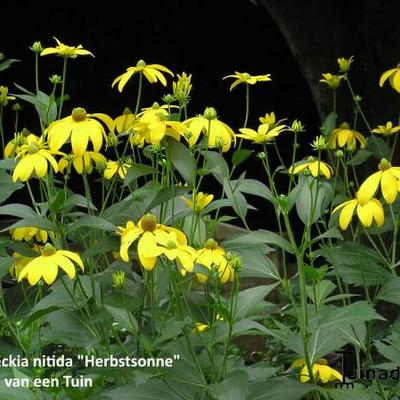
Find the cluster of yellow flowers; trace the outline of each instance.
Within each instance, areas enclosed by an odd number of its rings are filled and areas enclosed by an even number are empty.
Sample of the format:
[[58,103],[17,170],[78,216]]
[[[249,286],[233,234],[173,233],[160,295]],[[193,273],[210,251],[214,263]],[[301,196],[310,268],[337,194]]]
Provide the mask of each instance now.
[[[20,227],[12,230],[11,235],[14,240],[30,242],[31,247],[33,252],[38,254],[33,256],[25,256],[16,252],[12,255],[16,260],[10,268],[11,275],[18,279],[18,283],[26,277],[30,285],[36,285],[42,278],[47,284],[51,284],[56,280],[58,273],[60,267],[67,275],[70,279],[74,279],[76,275],[75,263],[84,271],[84,264],[79,254],[68,250],[57,250],[51,243],[47,242],[48,238],[48,234],[46,231],[32,227]],[[44,243],[42,245],[33,242],[34,238],[38,242]]]
[[169,261],[175,261],[182,274],[195,272],[198,280],[201,283],[208,281],[209,276],[205,273],[195,271],[195,265],[198,264],[205,269],[209,271],[215,270],[222,284],[234,280],[236,270],[238,263],[236,258],[229,255],[218,244],[214,239],[209,239],[204,243],[204,247],[197,250],[188,245],[188,241],[186,236],[181,230],[158,223],[155,215],[151,214],[147,214],[140,219],[137,224],[132,221],[128,221],[125,227],[119,227],[119,233],[121,237],[120,256],[123,261],[128,262],[130,258],[128,252],[132,244],[137,241],[137,254],[142,266],[147,270],[151,270],[155,267],[158,257],[164,255]]

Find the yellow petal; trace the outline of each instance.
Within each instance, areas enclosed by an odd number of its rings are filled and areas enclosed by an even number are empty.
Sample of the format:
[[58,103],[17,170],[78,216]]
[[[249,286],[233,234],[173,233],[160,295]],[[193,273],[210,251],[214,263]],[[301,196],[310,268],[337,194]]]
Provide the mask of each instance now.
[[380,185],[381,183],[381,189],[383,196],[385,200],[388,204],[391,204],[396,200],[398,191],[397,188],[397,180],[391,173],[390,169],[382,172],[381,180]]
[[382,173],[381,171],[378,171],[367,178],[360,187],[358,193],[357,197],[360,204],[366,204],[374,195],[378,187],[379,183],[381,179]]
[[382,87],[385,82],[392,74],[396,72],[397,69],[395,68],[384,72],[381,76],[379,82],[379,86]]
[[347,203],[343,208],[340,215],[339,219],[339,223],[342,230],[346,230],[352,218],[355,209],[357,205],[357,201],[358,200],[354,199],[347,202]]

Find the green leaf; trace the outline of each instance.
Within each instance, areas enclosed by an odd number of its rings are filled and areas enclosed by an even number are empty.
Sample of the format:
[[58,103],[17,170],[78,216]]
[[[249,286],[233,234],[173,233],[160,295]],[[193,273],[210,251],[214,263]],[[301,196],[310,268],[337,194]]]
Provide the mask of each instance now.
[[157,192],[155,196],[147,207],[145,211],[146,214],[159,205],[165,203],[170,200],[182,195],[188,193],[190,189],[189,187],[175,186],[172,186],[164,188]]
[[174,166],[178,171],[184,180],[188,183],[190,187],[194,187],[196,178],[197,171],[196,162],[193,156],[188,148],[184,144],[173,139],[168,138],[166,145],[166,152],[169,158]]
[[[151,379],[138,386],[134,384],[120,385],[118,387],[105,391],[100,395],[98,400],[182,400],[182,397],[175,393],[162,381],[158,379]],[[179,386],[175,389],[179,394]]]
[[139,179],[137,178],[151,174],[152,174],[156,171],[154,168],[148,165],[144,164],[138,164],[133,164],[131,168],[129,168],[124,180],[124,186],[126,186],[130,185],[133,181]]
[[22,218],[28,218],[37,217],[37,213],[30,207],[22,204],[7,204],[9,205],[0,206],[0,215],[8,215],[17,217]]
[[320,181],[312,177],[300,176],[299,181],[300,188],[295,202],[297,214],[302,222],[306,225],[315,223],[325,210],[329,206],[333,192],[329,182]]
[[52,196],[49,203],[50,209],[54,214],[58,214],[64,207],[66,203],[66,195],[67,197],[66,191],[62,190],[58,190],[55,195]]
[[372,135],[367,138],[367,144],[365,149],[369,151],[374,155],[376,159],[380,161],[383,158],[390,159],[391,153],[391,149],[383,138],[379,137],[375,135]]
[[272,193],[268,187],[264,184],[257,180],[253,179],[243,179],[239,181],[237,180],[231,180],[233,187],[237,186],[237,190],[243,193],[250,194],[256,196],[261,197],[269,201],[273,201]]
[[12,257],[0,257],[0,278],[1,280],[4,276],[8,274],[9,269],[13,264],[16,260],[16,258]]
[[[349,242],[345,242],[338,246],[333,246],[327,245],[316,251],[316,254],[323,256],[336,268],[337,272],[344,282],[358,286],[368,285],[367,286],[382,284],[391,278],[392,276],[388,270],[382,266],[380,257],[374,250],[358,243]],[[333,271],[329,274],[334,275]]]
[[13,181],[11,177],[5,170],[1,169],[0,172],[0,203],[2,203],[6,200],[16,191],[24,187],[24,184],[23,184],[19,182],[13,182]]
[[318,390],[323,394],[324,398],[328,397],[331,400],[376,400],[380,398],[372,394],[370,390],[371,386],[369,388],[365,388],[360,384],[354,383],[354,386],[349,386],[348,389],[345,385],[343,388],[335,388],[319,387]]
[[87,198],[79,194],[71,194],[67,199],[65,203],[65,207],[68,208],[76,206],[77,207],[88,208],[88,204],[91,210],[97,211],[97,209],[95,205],[91,202],[90,201],[88,202]]
[[131,312],[123,308],[119,308],[108,305],[104,305],[104,308],[111,314],[115,321],[119,323],[120,326],[125,329],[132,334],[136,335],[138,331],[138,323],[135,318]]
[[311,384],[303,384],[296,380],[285,377],[280,377],[278,378],[272,379],[265,382],[257,382],[249,385],[249,392],[246,400],[299,400],[306,394],[316,389],[316,386]]
[[245,198],[239,190],[233,190],[234,186],[233,182],[229,181],[230,180],[223,178],[223,184],[224,190],[227,196],[230,201],[233,208],[236,213],[241,219],[245,219],[247,213],[248,207],[247,203]]
[[357,166],[362,164],[370,158],[373,154],[371,151],[364,149],[360,149],[355,153],[347,163],[347,165],[353,166]]
[[329,306],[323,313],[321,311],[321,314],[319,326],[324,328],[331,327],[337,327],[346,324],[350,324],[359,321],[381,320],[385,320],[382,316],[378,314],[370,304],[364,301],[359,301],[346,306],[338,307]]
[[118,237],[107,237],[101,239],[89,248],[85,250],[83,254],[82,255],[84,258],[96,256],[102,254],[102,255],[108,252],[115,251],[119,251],[120,245],[120,238]]
[[231,160],[233,165],[236,166],[240,165],[243,162],[253,153],[253,150],[243,149],[238,149],[234,151],[234,152]]
[[105,219],[97,216],[91,215],[86,215],[82,217],[77,221],[73,223],[68,226],[67,232],[72,232],[79,229],[86,228],[98,229],[100,230],[114,232],[117,230],[117,227],[113,224]]
[[265,230],[256,230],[258,231],[253,231],[246,234],[236,236],[225,241],[224,240],[224,244],[230,246],[235,243],[240,243],[240,242],[248,244],[264,244],[275,245],[288,253],[293,254],[293,249],[290,243],[285,239],[278,234],[271,231]]
[[207,162],[206,165],[206,169],[209,170],[218,181],[221,185],[225,179],[229,179],[229,169],[227,164],[225,160],[222,155],[218,152],[212,151],[205,152],[205,157]]
[[279,283],[275,283],[270,285],[258,286],[241,291],[238,295],[236,313],[236,319],[240,320],[248,316],[251,311],[253,310],[256,305],[263,301],[263,300],[271,291],[277,287]]
[[224,380],[216,384],[210,385],[209,384],[208,389],[212,395],[217,400],[246,400],[247,387],[248,379],[247,373],[243,371],[237,370],[226,376]]
[[308,296],[314,304],[316,304],[318,308],[323,304],[324,304],[326,298],[335,290],[336,286],[334,283],[328,280],[324,280],[316,283],[312,286],[307,285],[306,290]]
[[321,128],[321,130],[324,136],[329,136],[335,128],[336,126],[336,122],[338,117],[336,113],[335,112],[331,112],[325,119]]
[[0,71],[3,71],[9,68],[12,64],[16,62],[20,62],[20,60],[16,59],[5,59],[0,61]]
[[400,305],[400,277],[395,276],[397,277],[393,277],[389,280],[381,287],[377,296],[377,299],[380,300],[395,304]]

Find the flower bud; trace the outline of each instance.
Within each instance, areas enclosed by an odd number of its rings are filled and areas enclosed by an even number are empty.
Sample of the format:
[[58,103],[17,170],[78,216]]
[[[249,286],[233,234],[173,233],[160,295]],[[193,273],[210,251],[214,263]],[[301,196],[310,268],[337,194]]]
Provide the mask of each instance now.
[[350,69],[351,63],[353,62],[354,58],[352,55],[351,57],[347,59],[343,57],[337,59],[338,64],[340,72],[346,74]]
[[31,51],[35,52],[36,53],[41,53],[43,49],[43,48],[40,41],[35,41],[31,47],[29,47]]
[[61,83],[62,81],[62,80],[61,76],[57,75],[58,74],[53,74],[50,78],[49,76],[49,80],[52,84],[56,85]]
[[203,115],[207,120],[212,120],[217,118],[217,113],[215,109],[216,108],[211,107],[207,107],[204,112]]
[[289,130],[295,133],[305,132],[305,128],[301,121],[297,120],[294,120]]
[[174,95],[170,94],[167,94],[162,97],[163,102],[169,105],[170,105],[174,102],[175,102],[176,99]]
[[123,289],[123,288],[125,285],[126,281],[125,272],[121,270],[117,271],[112,273],[112,286],[116,288],[117,289]]

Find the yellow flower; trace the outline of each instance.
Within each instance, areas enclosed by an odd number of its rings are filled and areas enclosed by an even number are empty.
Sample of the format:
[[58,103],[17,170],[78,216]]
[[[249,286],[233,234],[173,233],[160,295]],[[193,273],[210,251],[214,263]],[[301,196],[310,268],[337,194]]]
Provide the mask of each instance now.
[[242,133],[235,136],[240,137],[244,139],[253,141],[253,143],[265,144],[272,141],[283,132],[287,130],[287,126],[283,125],[274,126],[269,124],[261,124],[256,131],[252,129],[248,128],[242,128],[238,130]]
[[46,243],[48,239],[48,233],[45,231],[38,228],[32,227],[19,227],[14,229],[10,232],[13,240],[20,241],[30,241],[34,238],[38,241],[44,243]]
[[354,60],[354,56],[351,56],[351,57],[347,59],[343,57],[337,59],[337,62],[339,67],[339,71],[342,73],[347,74],[350,69],[351,65]]
[[275,113],[273,112],[270,113],[266,113],[264,117],[259,117],[259,122],[260,120],[261,124],[267,124],[271,127],[269,128],[274,128],[279,125],[287,119],[281,119],[277,121],[276,118]]
[[400,130],[400,126],[393,126],[393,122],[389,121],[385,124],[387,125],[377,125],[379,126],[370,132],[380,134],[384,136],[388,136],[392,135],[396,133]]
[[27,138],[29,135],[33,135],[38,140],[40,140],[38,136],[32,134],[31,132],[24,128],[21,133],[17,132],[16,132],[13,139],[6,144],[4,151],[4,156],[5,158],[14,157],[16,156],[18,148],[23,145],[27,143]]
[[359,188],[358,197],[360,203],[363,204],[367,203],[374,195],[378,188],[380,183],[382,194],[386,202],[390,204],[396,200],[398,192],[397,186],[400,179],[400,167],[392,167],[388,160],[382,159],[378,166],[379,171],[368,177]]
[[231,84],[230,89],[231,92],[235,87],[241,83],[244,83],[248,85],[253,85],[257,83],[258,82],[264,82],[271,81],[270,74],[253,76],[246,72],[243,73],[235,71],[235,74],[223,77],[224,80],[228,78],[233,78],[236,80]]
[[126,132],[131,128],[135,121],[136,117],[131,111],[129,108],[125,108],[123,114],[114,119],[115,128],[118,133],[122,133]]
[[173,76],[173,73],[167,68],[161,65],[157,64],[151,64],[147,65],[143,60],[139,60],[135,67],[127,67],[126,72],[119,76],[113,81],[112,86],[113,88],[118,82],[118,89],[121,93],[126,84],[133,75],[137,73],[143,74],[149,83],[155,83],[159,80],[163,86],[166,86],[167,84],[166,80],[162,72],[167,73]]
[[107,126],[110,131],[114,131],[114,122],[108,115],[100,113],[88,114],[83,107],[74,108],[70,116],[64,118],[51,123],[47,130],[47,135],[49,146],[52,151],[58,151],[69,139],[71,142],[73,153],[78,156],[82,156],[87,148],[89,140],[91,141],[95,152],[99,152],[103,143],[103,138],[106,138],[105,130],[101,124],[97,119],[101,120]]
[[206,324],[201,323],[197,322],[196,322],[195,325],[195,330],[197,333],[201,333],[208,329],[210,327]]
[[51,54],[55,54],[65,58],[77,58],[78,56],[89,55],[94,56],[90,51],[83,49],[82,45],[74,46],[68,46],[62,43],[56,38],[54,37],[55,41],[57,42],[57,46],[56,47],[52,47],[46,48],[41,52],[41,56],[49,55]]
[[336,75],[329,73],[324,73],[326,74],[322,74],[323,78],[324,79],[320,79],[321,84],[322,83],[326,83],[331,89],[335,89],[338,87],[339,87],[341,79],[344,77],[340,75]]
[[330,180],[332,173],[332,169],[329,165],[322,161],[315,160],[313,157],[309,157],[308,161],[302,163],[296,166],[291,166],[288,171],[289,174],[298,174],[305,170],[309,171],[313,177],[317,177],[318,175],[327,177],[325,178]]
[[346,201],[338,206],[333,210],[332,214],[341,209],[341,211],[339,219],[339,223],[342,230],[346,230],[356,210],[357,215],[363,226],[368,227],[372,225],[373,219],[377,226],[381,226],[384,222],[384,213],[383,208],[381,204],[377,199],[373,198],[370,199],[366,202],[362,203],[360,200],[360,192],[358,192],[355,198],[351,200]]
[[360,144],[360,148],[364,148],[366,145],[366,140],[364,136],[360,133],[352,129],[350,129],[348,123],[342,123],[339,128],[334,129],[329,140],[329,144],[330,148],[335,149],[338,147],[343,148],[344,146],[348,150],[353,150],[356,148],[357,140]]
[[186,126],[181,122],[168,120],[169,116],[167,111],[156,103],[154,103],[153,107],[140,113],[138,122],[131,127],[134,133],[131,137],[131,143],[133,146],[132,139],[136,145],[141,143],[141,139],[147,143],[155,145],[159,145],[162,140],[165,136],[170,136],[179,141],[180,137],[186,130]]
[[190,208],[196,212],[199,213],[213,200],[214,196],[214,195],[201,192],[199,192],[195,195],[192,195],[192,200],[186,199],[185,197],[181,197],[181,198],[189,208]]
[[[221,283],[225,283],[229,281],[233,281],[234,275],[234,270],[232,266],[228,261],[226,257],[225,250],[219,246],[217,242],[213,239],[208,239],[204,245],[204,247],[197,252],[198,254],[196,261],[196,263],[200,264],[210,271],[213,268],[217,269],[219,278]],[[208,276],[202,273],[196,273],[197,278],[200,283],[204,283],[208,280]]]
[[389,79],[389,82],[393,89],[399,93],[400,93],[400,65],[396,66],[398,67],[385,71],[381,76],[379,82],[379,86],[382,87],[387,79]]
[[229,151],[232,143],[236,143],[236,138],[234,132],[228,125],[217,119],[217,114],[215,109],[211,107],[207,107],[202,117],[201,115],[189,119],[184,122],[190,134],[189,136],[185,135],[186,138],[190,147],[194,146],[197,142],[201,133],[208,137],[208,148],[221,148],[223,153]]
[[65,250],[57,250],[48,242],[41,251],[42,255],[36,257],[24,267],[18,276],[18,282],[25,278],[27,278],[30,285],[36,285],[42,277],[47,284],[52,284],[57,277],[59,267],[64,270],[70,279],[74,279],[76,274],[74,263],[76,263],[84,272],[84,266],[81,258],[77,253]]
[[123,261],[128,262],[129,260],[128,250],[133,243],[138,240],[137,252],[140,262],[146,270],[152,270],[154,267],[158,256],[162,253],[157,244],[157,239],[163,240],[162,233],[160,237],[160,232],[175,232],[178,244],[186,247],[187,243],[186,237],[180,230],[157,223],[156,217],[152,214],[147,214],[141,218],[137,224],[131,221],[127,222],[126,227],[120,227],[118,232],[121,236],[120,256]]
[[28,263],[32,261],[35,257],[24,256],[16,252],[11,255],[17,260],[10,266],[9,271],[10,275],[14,278],[18,278],[18,277],[20,273]]
[[0,105],[2,106],[6,106],[10,100],[15,100],[15,97],[13,96],[9,96],[8,93],[8,88],[4,86],[0,86]]
[[105,179],[111,179],[118,171],[118,174],[121,179],[125,179],[128,170],[131,166],[131,162],[125,162],[121,164],[121,162],[119,161],[113,161],[109,160],[106,164],[106,169],[105,167],[104,175]]
[[78,156],[74,154],[69,155],[64,157],[59,160],[58,164],[59,172],[63,174],[66,170],[69,174],[71,163],[78,174],[82,174],[84,169],[87,174],[91,174],[95,165],[97,169],[100,169],[102,165],[105,165],[107,161],[105,156],[100,153],[90,151],[86,151],[82,156]]
[[57,163],[50,150],[48,150],[42,138],[38,138],[34,134],[27,136],[26,144],[22,145],[18,150],[17,157],[19,160],[14,170],[12,178],[15,183],[19,179],[22,181],[27,181],[35,171],[37,177],[42,178],[47,174],[48,168],[48,163],[50,163],[56,173],[58,169]]
[[170,261],[177,260],[180,265],[188,272],[192,272],[193,270],[194,261],[197,256],[197,252],[191,247],[185,244],[182,244],[182,237],[178,238],[176,231],[166,232],[161,230],[157,234],[155,238],[157,243],[157,247],[160,252],[160,254],[164,254]]
[[[330,381],[343,381],[343,376],[336,370],[328,366],[326,359],[319,359],[311,367],[312,371],[313,379],[317,381],[321,381],[322,383],[326,383]],[[300,382],[305,383],[310,380],[309,372],[304,359],[298,359],[292,363],[292,368],[298,368],[302,367],[300,374]]]

